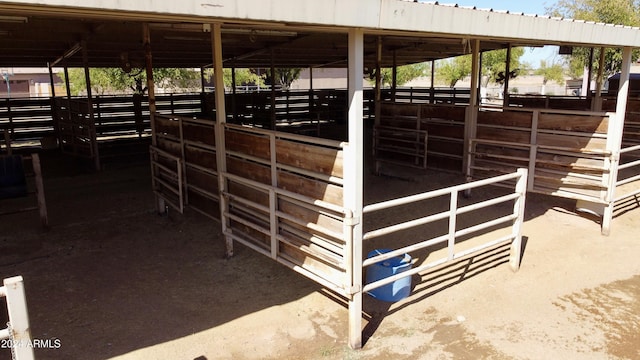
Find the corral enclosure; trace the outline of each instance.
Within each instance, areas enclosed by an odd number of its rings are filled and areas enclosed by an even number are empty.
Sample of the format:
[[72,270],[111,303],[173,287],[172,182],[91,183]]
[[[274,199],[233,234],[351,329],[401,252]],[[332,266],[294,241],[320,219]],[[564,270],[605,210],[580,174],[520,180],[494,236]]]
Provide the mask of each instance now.
[[[92,98],[78,99],[57,97],[53,99],[54,133],[62,152],[92,161],[94,169],[101,169],[102,148],[118,136],[139,142],[148,141],[156,211],[193,209],[220,221],[228,258],[234,254],[234,243],[241,243],[310,278],[343,297],[349,305],[349,344],[356,349],[362,345],[362,310],[364,294],[403,279],[419,277],[436,267],[507,246],[511,269],[519,269],[525,194],[529,190],[603,204],[603,232],[609,232],[620,171],[639,163],[619,164],[628,89],[622,85],[614,111],[606,114],[599,105],[583,112],[519,108],[488,109],[477,104],[480,53],[524,44],[541,45],[547,42],[543,31],[530,34],[524,29],[562,30],[562,43],[624,47],[623,79],[628,78],[633,33],[630,29],[578,23],[585,31],[575,31],[573,23],[403,1],[380,0],[378,10],[351,19],[356,10],[371,10],[370,2],[358,1],[322,5],[309,1],[290,2],[301,11],[277,8],[247,16],[238,9],[261,8],[252,0],[245,0],[230,6],[212,6],[195,15],[184,3],[167,3],[166,14],[141,8],[148,4],[128,3],[99,16],[87,9],[93,30],[86,34],[86,26],[69,21],[68,33],[85,33],[84,38],[120,46],[91,46],[83,40],[69,49],[59,49],[54,41],[47,42],[56,53],[31,54],[29,62],[54,56],[56,64],[109,67],[115,59],[134,59],[151,75],[155,66],[205,67],[213,62],[216,92],[202,95],[193,113],[170,100],[169,108],[161,108],[160,96],[155,95],[152,75],[148,79],[149,98],[133,98],[133,118],[117,119],[113,103]],[[273,79],[276,68],[347,66],[349,89],[306,93],[276,92],[241,94],[224,92],[223,67],[269,67]],[[458,56],[468,50],[472,53],[472,87],[461,96],[454,91],[447,101],[432,88],[429,95],[404,97],[393,83],[391,93],[382,92],[381,68]],[[409,166],[423,175],[428,167],[457,172],[443,188],[411,189],[391,198],[366,201],[366,173],[398,175],[393,166]],[[413,256],[412,269],[364,283],[364,274],[375,265],[406,254]],[[68,16],[80,16],[82,11],[69,15],[68,8],[53,6],[53,15],[36,17],[27,23],[57,29]],[[462,16],[470,25],[497,18],[486,25],[461,34],[456,25]],[[600,31],[608,44],[593,44],[587,30]],[[364,92],[362,77],[376,78],[373,92]],[[37,36],[24,22],[11,31]],[[509,23],[518,32],[505,39],[503,28]],[[9,134],[17,135],[13,116],[8,116]],[[364,254],[381,247],[389,250],[370,257]],[[151,24],[142,14],[153,12],[157,18]],[[430,17],[457,21],[416,21]],[[19,61],[10,54],[0,61]],[[333,21],[335,14],[344,14],[340,21]],[[639,179],[633,174],[624,184]],[[399,219],[388,214],[407,214]],[[602,99],[598,89],[595,104]],[[499,33],[490,24],[499,24]]]

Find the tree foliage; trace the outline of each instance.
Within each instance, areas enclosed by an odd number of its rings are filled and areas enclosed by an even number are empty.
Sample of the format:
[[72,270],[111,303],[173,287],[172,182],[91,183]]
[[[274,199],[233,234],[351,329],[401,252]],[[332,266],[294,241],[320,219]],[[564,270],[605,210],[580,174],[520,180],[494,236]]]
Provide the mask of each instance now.
[[[264,80],[264,75],[260,75],[256,73],[254,69],[244,68],[230,69],[232,68],[223,68],[223,80],[225,88],[230,89],[233,85],[233,74],[235,71],[235,82],[236,86],[255,86],[262,87],[265,85]],[[205,70],[205,79],[212,82],[214,81],[214,70],[210,68]]]
[[[546,8],[547,14],[553,16],[577,19],[612,24],[634,26],[640,26],[640,1],[636,0],[558,0],[554,5]],[[605,49],[605,59],[603,73],[608,76],[620,71],[622,63],[622,49]],[[584,48],[575,48],[571,57],[570,66],[573,72],[588,65],[590,60],[590,49]],[[596,50],[593,59],[593,64],[594,74],[597,73],[599,65],[599,50]],[[633,58],[636,59],[640,56],[640,51],[634,51]]]
[[[128,73],[120,68],[90,68],[89,70],[92,93],[98,95],[124,93],[132,93],[143,94],[147,92],[146,83],[146,72],[141,69],[134,69]],[[173,90],[178,89],[183,89],[194,90],[199,88],[200,80],[200,72],[190,69],[166,68],[154,69],[153,73],[155,86]],[[73,96],[76,96],[86,92],[86,80],[84,68],[73,68],[68,70],[69,77],[70,91]],[[58,74],[62,79],[65,74]]]
[[565,81],[564,73],[565,73],[564,67],[561,63],[557,62],[549,64],[548,65],[546,61],[542,60],[540,62],[540,67],[534,71],[534,74],[539,75],[543,77],[543,84],[547,84],[548,81],[552,81],[562,85]]
[[436,63],[436,78],[439,82],[443,82],[450,87],[454,87],[457,82],[463,79],[471,74],[471,70],[472,60],[471,55],[464,55],[453,58],[441,60]]
[[482,74],[486,81],[501,84],[503,84],[507,76],[510,78],[514,78],[522,73],[523,68],[526,67],[520,60],[525,51],[524,47],[515,47],[511,49],[509,68],[510,67],[509,74],[505,74],[507,57],[507,49],[495,50],[482,53]]
[[[511,49],[510,74],[505,74],[507,53],[506,49],[484,52],[482,55],[482,73],[485,87],[490,82],[502,84],[508,75],[511,79],[517,76],[526,65],[520,62],[520,58],[524,53],[524,48],[517,47]],[[472,60],[471,55],[465,55],[439,61],[437,66],[436,77],[439,82],[443,82],[452,88],[458,81],[463,79],[471,74]]]
[[[427,74],[430,69],[430,65],[425,62],[399,66],[396,69],[396,85],[401,86],[414,79]],[[393,68],[381,68],[381,79],[382,87],[391,86],[393,82]],[[375,83],[375,73],[371,73],[368,80],[371,84]]]

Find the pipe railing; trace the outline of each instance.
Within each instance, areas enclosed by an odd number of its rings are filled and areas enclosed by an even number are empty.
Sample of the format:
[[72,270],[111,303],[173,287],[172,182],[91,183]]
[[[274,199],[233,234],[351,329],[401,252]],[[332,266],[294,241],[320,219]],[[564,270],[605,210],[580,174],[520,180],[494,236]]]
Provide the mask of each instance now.
[[32,346],[28,315],[23,280],[21,276],[12,277],[4,279],[3,284],[5,286],[0,287],[0,297],[5,297],[9,320],[7,328],[0,330],[0,340],[7,341],[10,346],[12,353],[12,358],[16,360],[34,360],[33,346]]
[[[447,257],[435,261],[376,281],[363,286],[364,293],[393,282],[399,279],[417,274],[434,267],[489,248],[508,241],[512,242],[510,263],[514,271],[518,269],[520,260],[521,236],[521,230],[524,217],[524,204],[528,169],[521,168],[514,173],[498,176],[419,194],[368,205],[363,208],[364,214],[408,204],[415,202],[448,195],[450,206],[448,210],[435,214],[405,222],[370,231],[363,235],[364,240],[372,239],[381,236],[448,218],[449,224],[449,230],[448,234],[443,235],[390,251],[367,259],[362,262],[364,267],[420,249],[447,242],[448,253]],[[459,193],[487,185],[492,185],[516,179],[513,193],[469,205],[458,207],[457,199]],[[456,230],[456,221],[459,214],[482,209],[509,201],[514,201],[513,213],[499,217],[471,227]],[[454,247],[458,239],[507,222],[512,222],[512,230],[510,234],[469,249],[456,253]]]

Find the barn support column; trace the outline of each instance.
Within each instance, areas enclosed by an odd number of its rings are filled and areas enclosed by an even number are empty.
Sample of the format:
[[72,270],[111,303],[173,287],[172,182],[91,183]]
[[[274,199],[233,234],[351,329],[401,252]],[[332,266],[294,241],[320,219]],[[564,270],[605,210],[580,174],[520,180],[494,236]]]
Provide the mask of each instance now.
[[205,71],[204,67],[201,67],[200,69],[201,87],[201,91],[204,95],[205,91]]
[[275,78],[276,74],[275,69],[275,54],[273,49],[271,49],[271,64],[270,68],[271,84],[271,93],[270,108],[271,106],[270,113],[270,125],[272,130],[276,130],[276,101]]
[[594,49],[593,47],[592,47],[591,46],[589,53],[588,71],[586,72],[588,73],[586,87],[586,96],[588,99],[591,98],[591,80],[593,76],[592,74],[593,72]]
[[[152,145],[157,147],[157,140],[155,118],[156,111],[155,90],[153,74],[153,68],[150,31],[148,23],[144,23],[143,26],[143,45],[145,53],[145,67],[147,82],[148,105],[150,116],[150,125],[152,137]],[[166,204],[164,199],[157,195],[156,196],[156,209],[159,214],[164,214],[167,210]]]
[[68,67],[65,63],[64,69],[65,83],[66,89],[66,93],[67,99],[69,99],[71,98],[71,94],[69,76]]
[[604,81],[603,76],[604,70],[605,52],[605,48],[601,46],[599,53],[599,61],[598,72],[596,80],[596,90],[595,97],[591,104],[592,111],[602,111],[602,90]]
[[347,260],[351,265],[347,270],[347,279],[351,295],[349,299],[349,345],[355,349],[362,347],[362,303],[363,299],[362,286],[362,258],[363,254],[362,239],[363,177],[363,139],[363,91],[362,76],[364,72],[364,59],[363,30],[358,28],[349,29],[348,38],[348,62],[349,66],[348,77],[348,143],[344,155],[345,162],[344,179],[344,209],[353,216],[345,225],[345,239],[351,238],[351,243],[347,242],[348,249]]
[[49,62],[48,64],[49,76],[50,80],[51,90],[50,97],[53,98],[56,96],[55,93],[55,84],[54,79],[53,68],[51,64]]
[[430,89],[430,102],[431,104],[435,104],[435,87],[434,83],[435,77],[435,60],[431,60],[431,70]]
[[509,84],[510,74],[511,68],[510,70],[511,54],[511,44],[508,44],[506,56],[506,60],[504,78],[503,101],[503,107],[508,107],[509,105]]
[[376,62],[375,77],[375,120],[374,118],[375,125],[380,125],[381,106],[382,96],[382,76],[381,72],[382,54],[383,49],[382,42],[382,37],[378,35],[377,44]]
[[472,64],[469,105],[468,105],[465,116],[465,126],[463,156],[463,171],[467,177],[467,180],[470,181],[472,176],[470,150],[471,152],[471,140],[476,137],[477,127],[477,114],[479,109],[478,104],[478,95],[480,72],[480,64],[479,60],[480,56],[479,50],[480,46],[480,40],[475,40],[472,45]]
[[601,231],[603,235],[609,235],[611,226],[615,201],[615,193],[620,157],[620,151],[622,144],[622,137],[626,112],[629,89],[629,82],[632,57],[632,49],[626,46],[623,50],[623,55],[621,73],[617,99],[615,121],[608,127],[607,150],[611,152],[610,165],[610,170],[608,182],[607,201],[604,211]]
[[211,35],[214,74],[215,102],[215,118],[216,116],[215,131],[216,157],[217,165],[220,211],[222,232],[225,236],[226,245],[225,256],[228,258],[233,256],[233,241],[231,237],[227,236],[229,226],[228,221],[224,214],[228,212],[228,203],[226,197],[222,194],[227,192],[227,183],[223,174],[227,171],[226,164],[225,129],[226,118],[225,99],[223,72],[221,23],[215,23],[211,25],[212,30]]
[[397,54],[395,48],[393,51],[393,55],[392,76],[392,101],[394,102],[396,101],[397,85]]
[[[82,55],[85,75],[87,96],[87,106],[91,123],[95,124],[94,117],[93,108],[93,104],[91,88],[91,84],[89,64],[88,56],[87,41],[83,40],[81,43],[82,51]],[[97,138],[96,138],[90,146],[94,147],[93,148],[94,164],[95,169],[98,171],[100,170],[100,159],[99,155],[98,148]],[[93,134],[93,135],[97,137],[98,134]]]

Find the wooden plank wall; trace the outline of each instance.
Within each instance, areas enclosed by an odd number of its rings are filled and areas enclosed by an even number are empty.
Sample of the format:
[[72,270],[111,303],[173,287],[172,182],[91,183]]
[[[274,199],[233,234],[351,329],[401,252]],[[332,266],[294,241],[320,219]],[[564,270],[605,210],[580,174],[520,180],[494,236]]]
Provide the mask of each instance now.
[[345,283],[347,247],[343,235],[344,215],[341,211],[343,203],[343,152],[341,143],[309,137],[227,124],[225,132],[228,192],[224,195],[228,197],[229,213],[225,215],[230,224],[230,237],[293,267],[299,267],[337,287],[343,287]]
[[[425,104],[416,104],[385,102],[381,104],[381,118],[378,124],[383,127],[413,130],[417,133],[427,132],[427,163],[431,167],[449,170],[460,171],[462,164],[464,141],[464,124],[466,107],[462,106]],[[382,147],[376,155],[383,160],[392,157],[400,161],[404,161],[408,164],[414,164],[417,155],[408,156],[384,150],[386,138],[376,139],[376,146]],[[396,139],[401,140],[411,148],[416,149],[422,148],[424,140],[418,140],[411,144],[407,143],[404,139]],[[399,141],[394,141],[391,145],[397,145]]]
[[[211,120],[193,118],[174,115],[158,115],[154,116],[156,123],[157,147],[181,160],[183,178],[184,204],[193,209],[213,219],[220,219],[219,204],[218,176],[216,160],[215,123]],[[159,188],[163,196],[172,197],[171,190]],[[172,166],[171,162],[165,166]]]
[[509,106],[529,108],[539,108],[587,111],[591,109],[591,99],[587,97],[569,96],[559,96],[537,95],[521,95],[509,94]]
[[529,168],[529,177],[528,190],[571,198],[602,202],[607,198],[609,169],[609,153],[607,149],[607,133],[610,119],[608,114],[604,113],[551,110],[523,110],[509,108],[505,109],[481,109],[478,114],[477,137],[471,141],[469,156],[470,171],[473,177],[482,178],[515,171],[519,167]]

